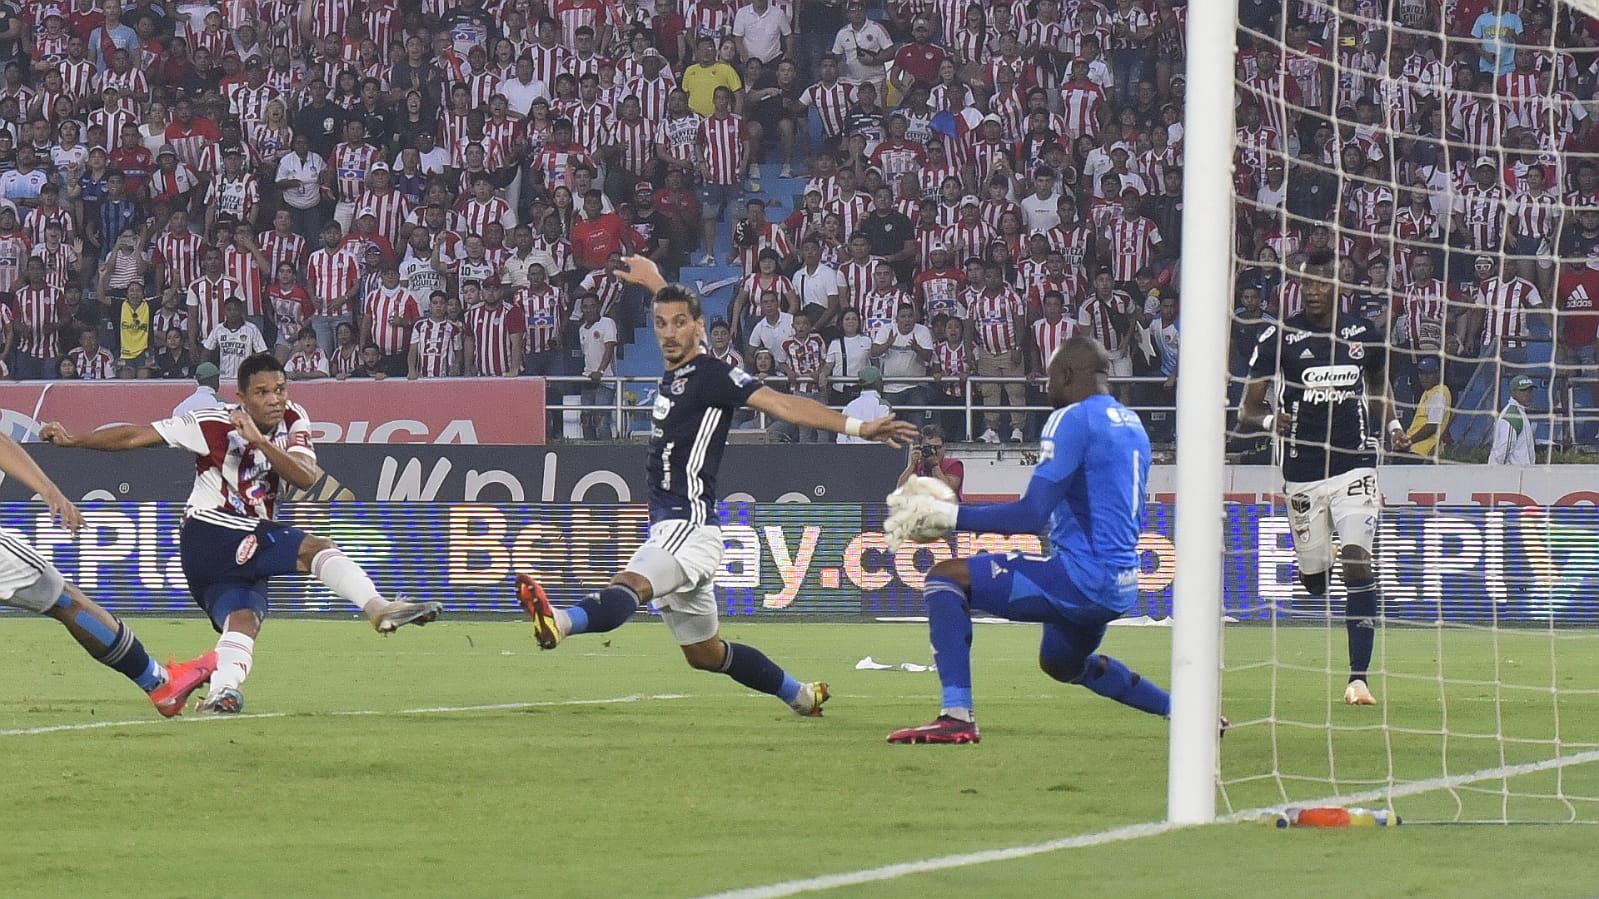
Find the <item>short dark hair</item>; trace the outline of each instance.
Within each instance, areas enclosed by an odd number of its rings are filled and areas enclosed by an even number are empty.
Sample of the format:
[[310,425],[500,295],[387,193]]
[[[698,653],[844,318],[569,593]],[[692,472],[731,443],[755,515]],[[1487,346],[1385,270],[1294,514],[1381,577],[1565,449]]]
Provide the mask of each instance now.
[[656,292],[652,302],[656,304],[665,303],[685,303],[689,306],[689,310],[692,318],[698,320],[703,318],[700,295],[695,290],[679,282],[673,282],[666,285]]
[[260,352],[249,356],[241,362],[237,372],[237,384],[240,391],[245,391],[255,375],[261,373],[277,373],[282,374],[285,370],[282,362],[271,352]]

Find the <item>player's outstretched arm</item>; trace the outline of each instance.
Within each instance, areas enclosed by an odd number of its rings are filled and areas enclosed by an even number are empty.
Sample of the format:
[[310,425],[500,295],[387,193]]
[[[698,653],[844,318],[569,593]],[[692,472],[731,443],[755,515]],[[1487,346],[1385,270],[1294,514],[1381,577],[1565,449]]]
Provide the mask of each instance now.
[[154,427],[148,424],[138,425],[118,425],[97,429],[85,435],[73,435],[58,422],[48,422],[40,430],[41,439],[59,446],[84,448],[105,451],[121,451],[145,447],[166,445],[166,441]]
[[801,427],[820,429],[880,441],[895,447],[904,447],[917,438],[918,431],[914,423],[898,420],[892,415],[869,421],[853,419],[816,401],[763,387],[750,396],[747,406]]
[[74,532],[81,528],[83,521],[81,513],[61,492],[57,486],[42,470],[26,451],[10,437],[0,435],[0,471],[16,479],[37,493],[51,510],[53,519],[63,526]]

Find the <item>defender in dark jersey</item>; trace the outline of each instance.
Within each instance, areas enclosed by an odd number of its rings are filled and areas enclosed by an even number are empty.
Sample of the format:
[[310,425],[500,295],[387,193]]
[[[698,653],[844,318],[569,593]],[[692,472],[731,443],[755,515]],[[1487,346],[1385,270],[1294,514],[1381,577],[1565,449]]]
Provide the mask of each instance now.
[[733,412],[745,405],[797,425],[880,440],[901,447],[917,436],[915,425],[887,416],[869,422],[851,418],[811,400],[770,390],[744,373],[702,352],[704,324],[698,294],[680,284],[667,284],[653,261],[637,255],[626,260],[616,276],[654,291],[652,310],[655,331],[666,365],[654,406],[648,473],[651,523],[649,538],[607,588],[591,593],[575,606],[556,609],[531,575],[518,574],[518,599],[533,619],[535,636],[542,649],[553,649],[569,634],[607,632],[624,624],[643,602],[651,601],[680,644],[687,662],[696,669],[724,673],[750,688],[779,697],[800,715],[819,716],[828,695],[826,683],[801,683],[753,647],[727,642],[719,638],[714,581],[721,568],[723,541],[717,516],[716,477]]
[[[1291,276],[1302,286],[1305,311],[1261,332],[1250,362],[1250,379],[1239,415],[1240,425],[1276,433],[1283,441],[1283,473],[1300,582],[1313,596],[1325,595],[1332,561],[1331,535],[1336,531],[1346,597],[1346,623],[1350,668],[1344,701],[1355,706],[1375,704],[1367,683],[1380,602],[1370,555],[1380,511],[1376,474],[1379,422],[1384,422],[1395,451],[1408,449],[1410,441],[1401,423],[1393,417],[1385,338],[1367,319],[1337,311],[1336,259],[1329,250],[1311,253]],[[1266,405],[1267,385],[1277,379],[1276,412]]]

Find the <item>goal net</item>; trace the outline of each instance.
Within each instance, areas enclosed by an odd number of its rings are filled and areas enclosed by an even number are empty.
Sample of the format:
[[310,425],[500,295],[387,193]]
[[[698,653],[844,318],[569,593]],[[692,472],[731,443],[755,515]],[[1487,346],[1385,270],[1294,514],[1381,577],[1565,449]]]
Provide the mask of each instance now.
[[[1240,25],[1236,75],[1234,316],[1230,351],[1229,499],[1224,606],[1222,704],[1235,726],[1221,745],[1219,813],[1329,799],[1391,808],[1409,820],[1476,822],[1599,821],[1599,468],[1599,400],[1594,341],[1599,306],[1599,153],[1593,101],[1599,21],[1577,3],[1531,0],[1289,0],[1281,17]],[[1314,596],[1301,581],[1280,469],[1282,444],[1238,423],[1253,342],[1267,329],[1305,310],[1294,270],[1318,249],[1334,252],[1339,308],[1369,320],[1389,349],[1387,384],[1412,451],[1380,454],[1377,481],[1383,506],[1372,552],[1381,602],[1367,682],[1375,705],[1345,704],[1351,671],[1342,550],[1336,543],[1325,596]],[[1278,365],[1306,351],[1283,343],[1291,328],[1277,327]],[[1369,433],[1387,434],[1387,422],[1370,420]]]

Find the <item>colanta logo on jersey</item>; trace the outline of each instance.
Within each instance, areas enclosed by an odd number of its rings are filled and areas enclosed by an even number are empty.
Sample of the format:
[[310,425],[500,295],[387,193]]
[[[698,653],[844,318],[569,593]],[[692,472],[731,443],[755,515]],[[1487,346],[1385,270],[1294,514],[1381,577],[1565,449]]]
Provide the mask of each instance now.
[[1336,403],[1357,397],[1360,392],[1354,389],[1361,382],[1361,369],[1357,366],[1351,365],[1312,366],[1303,372],[1302,381],[1304,392],[1300,398],[1302,402],[1317,403]]

